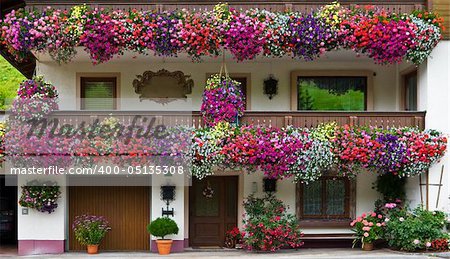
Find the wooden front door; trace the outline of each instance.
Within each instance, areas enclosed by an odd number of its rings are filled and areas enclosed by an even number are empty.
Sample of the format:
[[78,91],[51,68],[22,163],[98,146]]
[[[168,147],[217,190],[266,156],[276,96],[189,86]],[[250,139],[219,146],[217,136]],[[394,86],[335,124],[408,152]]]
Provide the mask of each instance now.
[[[237,226],[237,208],[238,180],[238,176],[212,176],[201,180],[194,179],[190,188],[190,202],[189,207],[190,213],[189,238],[191,246],[223,246],[225,239],[225,232]],[[212,197],[208,197],[204,193],[208,194],[208,189],[214,190]]]
[[145,229],[150,220],[150,187],[142,186],[104,186],[100,187],[84,186],[70,186],[69,191],[69,250],[85,250],[86,248],[82,246],[75,240],[72,224],[76,215],[91,214],[99,216],[104,216],[109,222],[112,229],[101,242],[100,247],[101,251],[129,251],[150,250],[150,236]]

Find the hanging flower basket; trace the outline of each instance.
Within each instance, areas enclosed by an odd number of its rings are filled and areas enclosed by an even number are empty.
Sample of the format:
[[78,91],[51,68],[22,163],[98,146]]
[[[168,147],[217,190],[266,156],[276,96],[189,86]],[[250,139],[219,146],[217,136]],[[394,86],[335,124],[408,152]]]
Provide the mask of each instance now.
[[41,119],[52,112],[58,109],[58,93],[55,87],[50,83],[44,80],[43,76],[34,76],[33,79],[29,79],[22,82],[19,87],[18,96],[14,101],[11,108],[11,112],[16,120],[25,122],[33,119],[37,120]]
[[226,76],[215,74],[208,79],[206,85],[203,95],[203,100],[201,108],[201,112],[204,122],[209,126],[213,126],[220,122],[227,122],[234,123],[243,115],[245,108],[245,103],[243,94],[240,87],[240,83]]

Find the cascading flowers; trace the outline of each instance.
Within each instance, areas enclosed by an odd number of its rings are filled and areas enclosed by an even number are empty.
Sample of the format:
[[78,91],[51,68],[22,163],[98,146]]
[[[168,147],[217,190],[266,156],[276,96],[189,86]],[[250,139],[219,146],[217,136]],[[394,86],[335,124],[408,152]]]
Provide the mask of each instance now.
[[330,25],[325,23],[323,19],[315,17],[311,14],[306,16],[293,16],[289,22],[290,34],[290,38],[289,42],[293,56],[303,59],[307,61],[311,61],[317,58],[326,51],[335,49],[337,44],[336,39],[337,35]]
[[237,12],[232,9],[231,15],[231,19],[228,23],[227,29],[224,33],[224,37],[223,39],[225,48],[229,50],[238,61],[250,60],[255,58],[262,50],[262,47],[265,43],[265,24],[257,19],[250,16],[243,12]]
[[282,57],[290,52],[288,41],[291,32],[288,26],[290,19],[290,13],[276,13],[265,10],[255,9],[250,9],[245,13],[249,16],[257,18],[262,23],[266,24],[265,33],[265,43],[263,46],[263,52],[264,56],[271,57]]
[[203,99],[201,109],[201,113],[206,124],[212,126],[222,121],[227,122],[237,122],[238,118],[242,116],[245,109],[245,99],[240,87],[240,83],[226,76],[215,74],[208,79],[206,85],[203,95]]
[[58,100],[58,94],[56,88],[48,82],[46,82],[42,76],[36,76],[31,79],[27,79],[20,84],[18,91],[18,96],[13,103],[10,111],[18,121],[27,121],[33,119],[41,119],[46,115],[58,109],[57,98]]
[[428,130],[421,132],[416,129],[407,128],[402,130],[401,129],[402,139],[405,142],[407,155],[405,158],[406,161],[402,169],[398,174],[402,177],[411,177],[426,172],[432,164],[436,163],[444,154],[447,146],[447,137],[444,136],[439,132],[435,130]]
[[[109,158],[118,165],[141,165],[159,158],[167,160],[174,157],[174,164],[188,159],[192,162],[191,174],[200,179],[213,174],[216,169],[244,169],[249,172],[260,170],[268,177],[277,179],[292,178],[294,182],[310,183],[316,180],[327,170],[337,167],[339,175],[353,177],[366,170],[377,174],[390,174],[406,177],[424,173],[444,155],[447,145],[447,138],[442,133],[432,130],[420,131],[414,128],[383,129],[363,128],[346,126],[338,127],[326,124],[312,129],[290,127],[279,129],[280,128],[249,125],[237,125],[219,121],[215,126],[195,129],[189,127],[170,130],[169,137],[154,141],[144,137],[132,138],[128,144],[121,138],[106,136],[98,136],[91,138],[85,138],[80,142],[79,136],[74,134],[73,138],[51,137],[49,128],[42,137],[27,138],[27,128],[9,127],[6,131],[2,153],[12,158],[17,167],[21,167],[20,162],[37,167],[47,167],[51,164],[64,166],[73,162],[77,163],[78,158],[94,159],[94,163],[104,157]],[[101,126],[116,127],[113,120],[106,120]]]
[[214,26],[216,21],[210,12],[200,13],[191,13],[184,9],[179,14],[180,18],[177,25],[177,34],[178,38],[176,42],[180,48],[183,48],[194,61],[200,61],[202,56],[217,56],[220,54],[221,40],[219,32]]
[[439,29],[436,25],[432,24],[426,22],[422,19],[413,16],[410,18],[417,28],[416,33],[417,36],[416,41],[416,45],[412,48],[408,49],[406,56],[408,60],[409,60],[415,64],[420,64],[425,61],[428,56],[430,56],[432,50],[437,44],[441,38],[441,34],[439,33]]
[[123,51],[126,45],[126,27],[123,19],[124,13],[119,10],[111,13],[107,12],[103,9],[96,9],[87,14],[86,22],[83,33],[80,36],[80,44],[84,46],[86,51],[90,54],[92,60],[96,63],[102,63],[111,59],[115,56],[123,54]]
[[389,64],[401,62],[408,50],[415,48],[416,28],[414,23],[410,20],[408,16],[398,16],[372,6],[368,6],[364,8],[357,8],[353,9],[347,19],[342,21],[340,29],[338,32],[339,37],[342,43],[340,45],[358,52],[365,54],[379,64]]
[[231,8],[226,4],[216,5],[213,11],[200,12],[183,10],[174,12],[150,10],[120,10],[114,11],[92,8],[85,5],[73,7],[69,10],[56,10],[48,8],[43,11],[13,11],[5,16],[1,23],[0,41],[7,51],[20,60],[27,58],[29,51],[41,52],[48,51],[51,57],[60,63],[67,63],[76,55],[76,47],[82,47],[88,52],[94,64],[105,62],[127,51],[145,54],[150,50],[160,56],[175,56],[181,52],[187,52],[196,62],[204,56],[217,56],[221,54],[220,48],[227,50],[239,61],[250,60],[261,54],[270,57],[292,56],[306,60],[317,59],[323,52],[338,49],[350,49],[368,56],[380,64],[398,63],[406,59],[418,65],[426,59],[439,41],[443,30],[442,18],[431,12],[415,11],[411,14],[397,14],[373,7],[346,7],[334,3],[309,13],[287,12],[274,12],[266,10],[250,9],[244,11]]

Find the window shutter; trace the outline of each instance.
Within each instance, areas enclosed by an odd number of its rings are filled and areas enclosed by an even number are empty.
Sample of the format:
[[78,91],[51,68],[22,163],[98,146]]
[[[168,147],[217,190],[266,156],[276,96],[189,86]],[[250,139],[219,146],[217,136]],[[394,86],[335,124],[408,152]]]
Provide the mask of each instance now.
[[111,81],[99,81],[95,80],[95,81],[84,80],[82,91],[83,91],[82,95],[83,109],[86,110],[115,110],[115,93],[116,89],[115,82]]

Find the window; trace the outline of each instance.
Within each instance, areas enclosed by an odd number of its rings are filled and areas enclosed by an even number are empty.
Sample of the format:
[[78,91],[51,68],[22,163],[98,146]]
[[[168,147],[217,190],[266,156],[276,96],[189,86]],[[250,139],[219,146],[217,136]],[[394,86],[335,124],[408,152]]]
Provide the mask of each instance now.
[[364,70],[334,71],[306,71],[293,71],[291,74],[291,107],[293,110],[332,111],[356,111],[373,110],[373,105],[372,98],[373,72]]
[[81,110],[115,110],[117,107],[116,103],[117,91],[117,77],[94,78],[96,77],[81,77]]
[[298,110],[342,110],[361,111],[366,109],[367,77],[332,77],[324,76],[322,77],[298,77]]
[[405,75],[404,76],[404,81],[403,79],[404,85],[404,100],[405,110],[412,111],[416,111],[417,109],[417,71],[414,71]]
[[297,189],[297,214],[300,220],[316,222],[327,221],[344,221],[344,224],[348,224],[348,222],[353,216],[355,208],[354,203],[355,198],[354,197],[355,183],[344,177],[324,176],[319,180],[307,185],[305,184],[298,184]]

